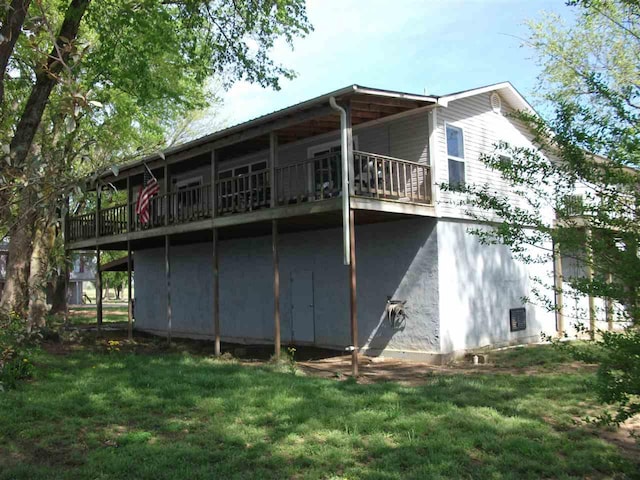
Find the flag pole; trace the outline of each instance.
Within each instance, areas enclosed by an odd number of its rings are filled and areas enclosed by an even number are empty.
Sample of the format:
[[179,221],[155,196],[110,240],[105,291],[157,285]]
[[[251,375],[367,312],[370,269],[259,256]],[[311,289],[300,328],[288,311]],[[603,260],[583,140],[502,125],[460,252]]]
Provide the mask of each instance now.
[[152,172],[146,163],[143,163],[144,166],[153,179],[157,182],[157,179]]

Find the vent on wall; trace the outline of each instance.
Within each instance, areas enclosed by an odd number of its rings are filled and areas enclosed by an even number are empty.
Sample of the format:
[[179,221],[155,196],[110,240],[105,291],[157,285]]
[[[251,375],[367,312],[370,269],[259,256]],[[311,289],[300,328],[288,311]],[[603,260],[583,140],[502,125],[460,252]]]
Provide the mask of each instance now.
[[491,107],[494,113],[500,113],[501,111],[501,99],[499,95],[499,94],[494,92],[490,97]]

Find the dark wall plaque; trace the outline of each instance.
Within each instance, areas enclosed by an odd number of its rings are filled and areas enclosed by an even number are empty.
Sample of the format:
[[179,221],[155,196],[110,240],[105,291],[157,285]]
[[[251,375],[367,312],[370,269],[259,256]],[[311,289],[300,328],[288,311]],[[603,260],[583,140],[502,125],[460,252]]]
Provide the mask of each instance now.
[[509,310],[510,324],[510,329],[513,333],[513,331],[520,331],[526,329],[526,308],[515,308]]

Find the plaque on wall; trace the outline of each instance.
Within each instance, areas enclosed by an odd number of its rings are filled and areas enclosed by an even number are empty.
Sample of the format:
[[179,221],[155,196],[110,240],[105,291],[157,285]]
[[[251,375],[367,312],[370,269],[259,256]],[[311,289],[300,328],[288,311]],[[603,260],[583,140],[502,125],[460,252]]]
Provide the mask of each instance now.
[[510,331],[520,331],[526,329],[526,308],[515,308],[509,310],[510,324]]

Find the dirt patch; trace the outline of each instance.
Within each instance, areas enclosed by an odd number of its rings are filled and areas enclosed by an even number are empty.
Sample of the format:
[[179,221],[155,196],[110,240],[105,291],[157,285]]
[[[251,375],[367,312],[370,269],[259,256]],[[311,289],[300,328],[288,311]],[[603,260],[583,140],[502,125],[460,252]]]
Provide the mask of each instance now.
[[[579,362],[555,365],[551,368],[539,366],[523,367],[508,367],[496,365],[491,363],[474,365],[467,362],[454,363],[445,365],[435,365],[415,361],[373,358],[362,356],[359,363],[359,383],[370,383],[380,381],[392,381],[411,386],[417,386],[423,384],[435,375],[443,375],[462,374],[466,375],[487,374],[522,375],[565,374],[589,371],[595,371],[596,366],[583,364]],[[310,375],[328,378],[345,378],[351,376],[351,356],[340,356],[309,361],[303,361],[296,363],[304,372]]]

